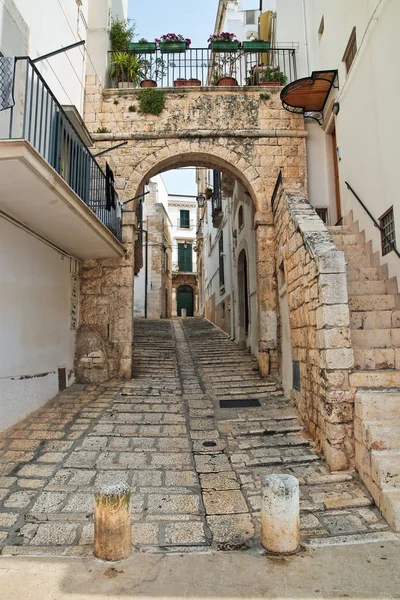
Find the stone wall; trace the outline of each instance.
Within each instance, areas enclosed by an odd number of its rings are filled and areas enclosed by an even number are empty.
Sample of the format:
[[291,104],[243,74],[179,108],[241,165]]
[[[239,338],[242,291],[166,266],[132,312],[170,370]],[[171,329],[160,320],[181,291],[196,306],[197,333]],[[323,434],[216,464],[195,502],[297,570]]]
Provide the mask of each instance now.
[[327,229],[305,197],[281,191],[274,204],[274,220],[276,229],[277,269],[283,264],[286,281],[291,335],[292,359],[300,361],[301,390],[292,392],[301,415],[310,433],[322,450],[332,471],[348,468],[354,464],[353,437],[353,421],[354,391],[350,390],[348,376],[354,362],[353,351],[351,347],[345,261],[343,253],[337,250]]
[[225,296],[224,300],[220,302],[216,306],[215,301],[215,293],[205,302],[205,317],[213,323],[218,327],[229,335],[231,335],[231,299],[230,295]]
[[96,148],[100,151],[126,139],[128,144],[109,153],[108,159],[116,175],[117,187],[124,200],[137,196],[150,177],[165,170],[186,166],[201,166],[218,169],[240,182],[250,194],[256,211],[255,221],[257,245],[257,280],[261,282],[261,293],[257,294],[259,339],[258,356],[261,375],[277,373],[277,316],[275,270],[275,262],[271,251],[274,247],[273,219],[269,204],[278,174],[282,168],[286,183],[301,193],[307,193],[306,154],[306,132],[302,115],[292,114],[283,109],[278,89],[230,88],[178,88],[165,90],[165,108],[159,116],[141,113],[139,109],[139,89],[103,90],[92,76],[87,76],[85,121],[96,142]]
[[124,217],[122,233],[126,253],[124,257],[119,259],[101,259],[84,261],[81,265],[80,274],[81,281],[80,292],[79,328],[77,334],[75,358],[75,365],[77,381],[83,383],[100,383],[114,378],[123,379],[130,379],[132,370],[133,312],[134,245],[136,226],[136,219],[133,213],[127,213]]
[[166,318],[171,316],[172,270],[172,250],[168,216],[162,204],[155,204],[151,211],[147,216],[146,221],[146,225],[148,232],[148,250],[150,258],[148,262],[149,271],[148,276],[147,303],[147,318],[152,319]]

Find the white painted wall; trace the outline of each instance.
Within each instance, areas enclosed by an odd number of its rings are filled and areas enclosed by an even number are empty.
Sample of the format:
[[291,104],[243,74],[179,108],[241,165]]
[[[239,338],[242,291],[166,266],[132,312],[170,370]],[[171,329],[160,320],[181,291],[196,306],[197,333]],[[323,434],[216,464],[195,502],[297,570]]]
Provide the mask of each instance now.
[[[192,244],[192,257],[193,272],[196,272],[197,262],[197,255],[193,249],[196,240],[197,222],[197,204],[196,197],[192,196],[176,195],[168,195],[168,214],[172,223],[171,233],[172,243],[172,260],[173,270],[178,270],[178,243],[185,243]],[[181,228],[178,223],[180,218],[180,210],[189,210],[191,228]]]
[[40,407],[58,392],[58,368],[66,367],[68,373],[73,367],[75,332],[70,329],[71,272],[76,268],[75,262],[15,225],[0,216],[0,424],[0,431],[8,428],[27,414]]

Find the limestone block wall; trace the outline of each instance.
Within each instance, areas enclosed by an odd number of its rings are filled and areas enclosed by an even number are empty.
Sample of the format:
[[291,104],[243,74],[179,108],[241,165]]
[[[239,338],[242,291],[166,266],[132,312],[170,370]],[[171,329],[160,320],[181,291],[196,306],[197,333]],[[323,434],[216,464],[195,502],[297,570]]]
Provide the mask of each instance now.
[[83,383],[100,383],[114,378],[130,380],[132,368],[133,314],[134,243],[136,227],[136,219],[133,213],[129,213],[124,216],[122,232],[126,255],[119,259],[100,259],[84,261],[81,266],[80,308],[79,327],[76,340],[75,365],[77,381]]
[[349,386],[349,370],[353,367],[354,359],[350,338],[349,315],[344,254],[337,250],[325,226],[305,197],[282,191],[274,204],[278,268],[283,264],[286,281],[291,335],[292,359],[300,362],[300,391],[293,390],[293,396],[307,428],[322,450],[332,470],[348,469],[354,462],[353,422],[354,392]]

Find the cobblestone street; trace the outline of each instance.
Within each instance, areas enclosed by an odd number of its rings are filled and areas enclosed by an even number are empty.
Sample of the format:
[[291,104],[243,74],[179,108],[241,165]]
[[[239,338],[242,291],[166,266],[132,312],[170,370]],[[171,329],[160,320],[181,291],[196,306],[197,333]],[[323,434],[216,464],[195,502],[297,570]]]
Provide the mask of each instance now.
[[[75,555],[91,553],[93,540],[93,487],[104,481],[126,481],[133,489],[132,520],[133,543],[137,549],[185,551],[213,548],[224,549],[259,548],[260,475],[271,473],[291,473],[300,479],[302,542],[309,546],[397,539],[380,515],[355,473],[330,473],[310,442],[294,407],[274,381],[259,379],[255,360],[210,323],[200,319],[135,322],[134,380],[98,386],[74,386],[61,393],[41,409],[19,423],[0,438],[0,547],[2,554],[60,554]],[[249,399],[254,406],[245,408],[234,405]]]

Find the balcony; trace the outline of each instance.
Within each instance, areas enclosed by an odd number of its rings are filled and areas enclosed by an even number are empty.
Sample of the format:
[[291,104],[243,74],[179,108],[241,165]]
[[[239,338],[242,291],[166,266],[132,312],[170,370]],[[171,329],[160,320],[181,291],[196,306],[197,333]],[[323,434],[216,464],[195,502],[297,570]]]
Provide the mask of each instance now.
[[14,79],[8,79],[5,70],[1,74],[2,96],[11,101],[0,113],[0,210],[8,217],[24,225],[71,255],[81,259],[113,257],[121,256],[125,253],[121,241],[121,216],[113,187],[99,164],[93,157],[77,130],[57,100],[34,64],[28,57],[17,57],[15,61]]
[[[211,87],[224,85],[247,86],[283,86],[297,79],[296,58],[296,47],[293,43],[293,47],[274,47],[263,53],[247,52],[241,49],[229,52],[216,52],[208,48],[189,48],[184,52],[166,53],[157,48],[155,52],[142,54],[109,52],[109,60],[110,74],[109,87],[113,88],[158,87],[162,88],[181,87]],[[136,65],[135,76],[129,75],[134,71],[128,67],[130,57]],[[230,83],[226,81],[226,77],[232,78]]]

